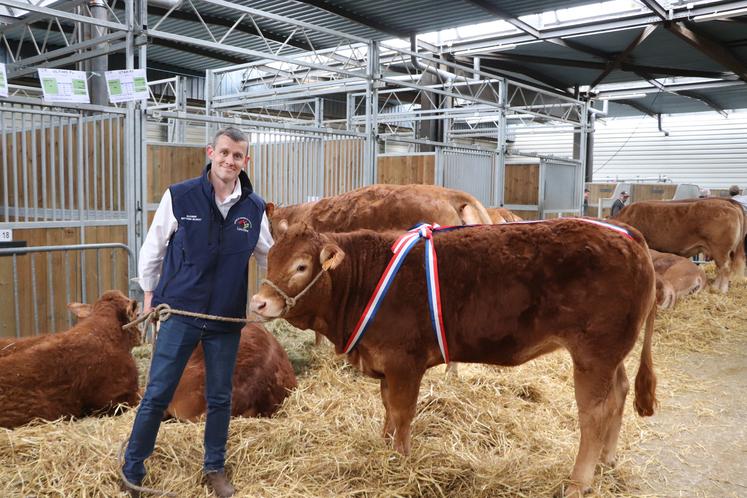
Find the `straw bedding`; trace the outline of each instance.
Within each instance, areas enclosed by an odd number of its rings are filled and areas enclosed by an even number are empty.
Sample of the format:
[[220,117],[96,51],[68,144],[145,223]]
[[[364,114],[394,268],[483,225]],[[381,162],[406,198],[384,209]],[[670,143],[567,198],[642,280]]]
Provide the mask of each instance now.
[[[313,348],[313,333],[296,331],[280,321],[270,327],[288,351],[299,376],[299,386],[273,419],[233,419],[229,440],[227,468],[241,496],[277,497],[346,496],[415,496],[484,497],[549,496],[560,487],[572,468],[579,437],[570,358],[566,352],[552,354],[516,368],[461,365],[458,379],[445,378],[443,366],[430,370],[424,379],[413,426],[412,455],[402,458],[380,435],[384,416],[377,381],[362,376],[327,348]],[[118,496],[117,457],[121,441],[128,437],[135,411],[126,409],[120,416],[36,424],[0,433],[0,496]],[[747,340],[747,284],[735,284],[727,296],[705,292],[685,300],[657,319],[653,360],[660,380],[659,398],[663,401],[681,391],[697,391],[699,386],[680,374],[672,377],[670,368],[684,351],[728,351]],[[202,424],[169,422],[163,424],[156,450],[147,463],[149,472],[145,485],[172,491],[179,497],[206,496],[208,491],[201,481]],[[645,495],[647,468],[656,464],[654,453],[647,459],[643,442],[664,437],[652,429],[648,421],[635,416],[630,394],[621,435],[617,469],[600,470],[594,478],[594,491],[597,496]],[[639,350],[628,358],[629,377],[636,375]],[[136,354],[148,357],[146,347]]]

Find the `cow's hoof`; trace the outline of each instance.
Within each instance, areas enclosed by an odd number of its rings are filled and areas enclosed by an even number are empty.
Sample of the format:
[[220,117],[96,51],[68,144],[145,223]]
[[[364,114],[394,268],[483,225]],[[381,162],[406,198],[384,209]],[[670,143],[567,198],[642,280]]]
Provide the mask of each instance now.
[[617,460],[615,455],[610,455],[608,456],[602,456],[601,459],[600,464],[603,469],[612,469],[616,468]]
[[553,498],[580,498],[583,496],[592,492],[592,488],[589,486],[584,487],[580,487],[574,484],[564,484],[554,493]]

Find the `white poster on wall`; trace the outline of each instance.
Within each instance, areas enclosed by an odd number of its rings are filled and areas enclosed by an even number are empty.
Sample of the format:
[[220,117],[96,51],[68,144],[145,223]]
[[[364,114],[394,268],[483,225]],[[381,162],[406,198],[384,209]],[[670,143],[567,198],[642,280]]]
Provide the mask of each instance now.
[[105,73],[110,102],[114,103],[138,100],[146,100],[149,96],[145,69],[127,70],[107,71]]
[[84,71],[78,71],[58,69],[39,68],[38,73],[42,88],[45,102],[54,102],[90,103],[86,74]]
[[8,97],[8,86],[7,79],[6,68],[4,63],[0,63],[0,97]]

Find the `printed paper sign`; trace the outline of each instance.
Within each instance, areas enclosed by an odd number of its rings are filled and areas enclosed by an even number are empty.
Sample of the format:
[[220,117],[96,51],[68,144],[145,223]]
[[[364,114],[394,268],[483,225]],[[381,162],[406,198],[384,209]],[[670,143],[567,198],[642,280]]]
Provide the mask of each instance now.
[[4,63],[0,63],[0,97],[8,97],[8,87],[6,69]]
[[108,71],[105,73],[110,102],[114,103],[138,100],[147,100],[149,96],[145,69],[136,69],[132,70],[126,70]]
[[12,233],[12,229],[0,229],[0,242],[6,242],[11,241],[13,240]]
[[86,73],[82,71],[55,69],[39,68],[38,72],[44,96],[44,100],[50,102],[59,102],[90,103],[87,84]]

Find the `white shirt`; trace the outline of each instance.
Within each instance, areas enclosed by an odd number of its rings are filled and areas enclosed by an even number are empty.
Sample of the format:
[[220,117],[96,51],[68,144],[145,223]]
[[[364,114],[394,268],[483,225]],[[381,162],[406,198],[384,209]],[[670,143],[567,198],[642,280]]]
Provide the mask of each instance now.
[[[169,239],[178,227],[178,222],[173,212],[170,190],[167,189],[164,194],[154,216],[145,240],[139,254],[138,273],[138,281],[144,292],[154,291],[158,283]],[[253,253],[260,268],[265,271],[267,264],[267,254],[273,243],[266,214],[263,213],[259,237]],[[239,201],[241,194],[241,184],[237,179],[233,192],[222,202],[215,198],[215,204],[225,219],[231,207]]]
[[731,199],[741,204],[746,213],[747,211],[747,195],[735,195],[737,196],[732,196]]

